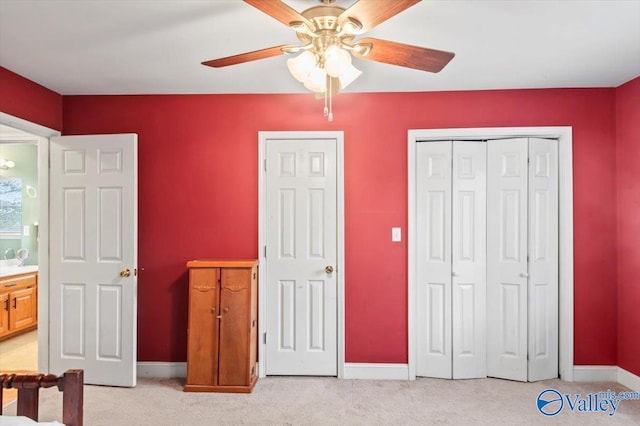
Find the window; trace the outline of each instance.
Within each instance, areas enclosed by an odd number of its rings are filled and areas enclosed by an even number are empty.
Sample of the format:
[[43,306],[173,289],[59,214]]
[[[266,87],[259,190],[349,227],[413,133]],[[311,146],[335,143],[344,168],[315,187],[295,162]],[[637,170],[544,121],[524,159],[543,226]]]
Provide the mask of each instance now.
[[0,239],[21,239],[22,213],[22,179],[14,177],[0,177]]

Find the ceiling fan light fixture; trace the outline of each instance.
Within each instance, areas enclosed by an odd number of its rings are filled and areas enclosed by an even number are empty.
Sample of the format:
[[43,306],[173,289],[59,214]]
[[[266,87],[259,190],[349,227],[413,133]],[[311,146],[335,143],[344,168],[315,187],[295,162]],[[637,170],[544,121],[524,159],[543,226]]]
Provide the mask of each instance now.
[[351,55],[347,51],[336,45],[330,45],[324,53],[324,64],[327,74],[333,77],[338,77],[344,73],[348,69],[351,64]]
[[312,91],[317,93],[321,93],[326,92],[327,88],[327,76],[326,71],[322,68],[315,66],[308,75],[307,79],[303,82],[305,88]]
[[363,72],[355,67],[356,66],[351,65],[337,78],[339,78],[341,89],[345,88],[359,77]]
[[307,80],[309,75],[313,70],[316,66],[316,59],[315,54],[308,50],[303,52],[298,56],[287,60],[287,66],[292,76],[297,80],[303,83]]

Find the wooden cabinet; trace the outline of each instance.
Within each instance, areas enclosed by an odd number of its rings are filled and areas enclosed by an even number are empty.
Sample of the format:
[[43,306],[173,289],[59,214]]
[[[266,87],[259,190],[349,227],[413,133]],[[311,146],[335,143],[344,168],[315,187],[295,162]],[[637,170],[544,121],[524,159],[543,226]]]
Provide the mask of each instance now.
[[0,339],[4,339],[25,331],[31,330],[37,327],[37,273],[28,273],[24,274],[14,275],[8,277],[0,278]]
[[189,301],[188,324],[187,375],[184,391],[250,393],[257,382],[257,299],[258,261],[231,261],[195,260],[187,263],[189,270]]

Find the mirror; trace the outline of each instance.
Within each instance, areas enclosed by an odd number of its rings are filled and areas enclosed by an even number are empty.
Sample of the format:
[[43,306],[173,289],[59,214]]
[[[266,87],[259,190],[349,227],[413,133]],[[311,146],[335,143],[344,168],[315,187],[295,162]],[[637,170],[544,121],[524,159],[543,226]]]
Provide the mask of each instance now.
[[7,248],[4,252],[4,256],[3,254],[4,259],[11,259],[15,258],[16,254],[15,250],[12,248]]

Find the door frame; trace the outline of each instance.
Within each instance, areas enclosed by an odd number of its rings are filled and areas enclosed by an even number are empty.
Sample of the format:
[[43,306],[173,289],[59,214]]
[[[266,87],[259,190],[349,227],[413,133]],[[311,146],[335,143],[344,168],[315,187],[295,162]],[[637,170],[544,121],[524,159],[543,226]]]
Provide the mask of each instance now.
[[344,254],[344,131],[258,131],[258,138],[259,149],[258,168],[259,194],[258,193],[259,215],[258,250],[259,268],[258,301],[258,324],[259,378],[266,377],[266,346],[264,338],[266,331],[267,306],[266,295],[266,282],[263,278],[267,276],[267,262],[263,252],[266,244],[266,172],[265,168],[266,160],[266,146],[269,140],[284,140],[335,139],[337,144],[336,148],[337,208],[337,263],[336,268],[337,278],[336,282],[337,286],[337,378],[344,378],[344,319],[345,315],[344,296],[345,269]]
[[38,252],[38,327],[37,331],[38,341],[38,371],[42,373],[49,373],[49,367],[49,137],[61,136],[61,132],[0,111],[0,123],[32,134],[38,137],[38,184],[39,206],[38,231],[39,235]]
[[573,381],[574,374],[573,355],[574,331],[573,333],[574,315],[573,301],[574,297],[573,244],[573,178],[572,155],[572,126],[560,127],[514,127],[492,128],[428,129],[408,130],[408,307],[408,367],[410,380],[416,380],[417,348],[417,314],[416,297],[417,285],[416,281],[417,249],[415,232],[416,228],[416,175],[417,143],[431,141],[454,140],[478,140],[529,137],[552,138],[558,140],[559,218],[559,272],[558,280],[559,292],[559,355],[558,365],[560,378],[565,381]]

